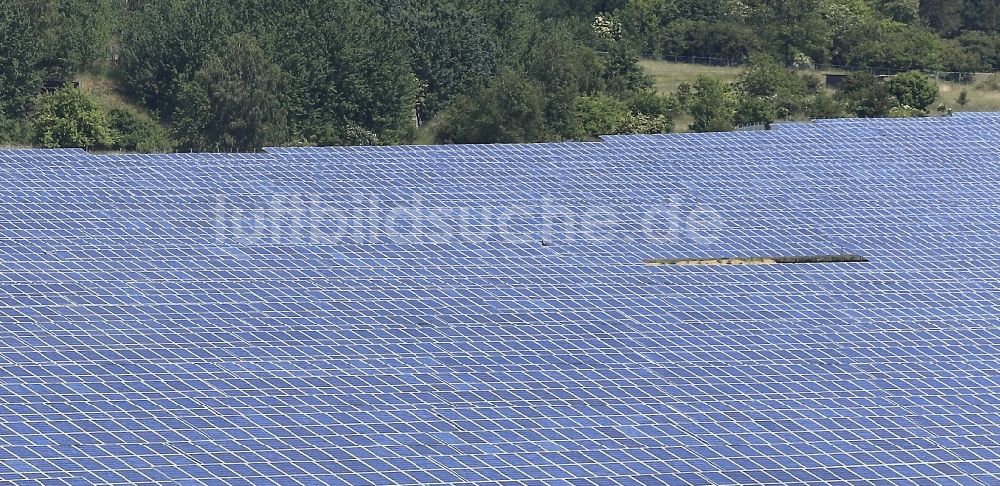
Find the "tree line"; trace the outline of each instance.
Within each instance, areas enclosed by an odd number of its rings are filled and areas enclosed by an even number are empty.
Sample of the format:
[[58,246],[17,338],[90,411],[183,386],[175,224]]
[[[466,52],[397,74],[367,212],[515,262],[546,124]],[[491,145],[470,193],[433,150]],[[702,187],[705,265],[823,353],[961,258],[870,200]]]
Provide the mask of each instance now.
[[706,56],[740,60],[755,52],[765,52],[789,65],[829,64],[881,68],[902,71],[919,69],[958,72],[983,72],[1000,70],[1000,3],[995,0],[631,0],[611,14],[643,56]]
[[[473,0],[0,0],[0,142],[146,151],[247,151],[270,145],[526,142],[587,139],[608,133],[655,133],[669,131],[680,113],[694,117],[693,130],[725,130],[735,125],[802,116],[921,114],[927,109],[881,80],[855,76],[837,96],[826,95],[817,79],[787,69],[819,62],[959,70],[994,68],[1000,61],[995,2],[887,0],[512,0],[504,2]],[[686,54],[746,58],[752,60],[735,85],[705,78],[668,96],[656,94],[639,58]],[[104,106],[84,91],[62,84],[87,71],[111,79],[138,110]]]
[[[756,125],[768,126],[778,120],[817,119],[851,116],[862,117],[914,117],[927,116],[938,98],[939,90],[937,84],[920,71],[910,71],[888,78],[879,77],[867,72],[852,73],[846,77],[838,90],[832,94],[828,93],[818,77],[783,67],[771,57],[764,55],[753,55],[734,83],[727,83],[709,76],[700,76],[695,83],[683,84],[670,98],[670,104],[691,115],[693,122],[688,128],[695,132],[729,131],[741,126]],[[947,110],[947,106],[939,105],[941,111]]]

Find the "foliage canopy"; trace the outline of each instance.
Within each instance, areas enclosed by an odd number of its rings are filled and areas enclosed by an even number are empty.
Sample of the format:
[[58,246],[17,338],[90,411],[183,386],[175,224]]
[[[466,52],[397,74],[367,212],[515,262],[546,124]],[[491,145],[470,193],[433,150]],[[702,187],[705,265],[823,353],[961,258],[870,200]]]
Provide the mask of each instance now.
[[[823,92],[817,80],[793,71],[826,63],[907,71],[946,70],[960,72],[1000,70],[1000,6],[981,0],[515,0],[88,0],[0,0],[0,140],[28,142],[31,127],[51,126],[55,119],[35,120],[50,108],[31,105],[45,85],[58,88],[83,73],[104,77],[121,86],[131,105],[126,110],[99,102],[97,109],[110,124],[111,148],[127,150],[254,150],[264,145],[393,144],[424,140],[477,142],[587,139],[602,133],[667,132],[676,116],[691,115],[693,130],[711,130],[811,116],[884,116],[903,113],[905,106],[923,113],[938,100],[935,84],[914,71],[886,81],[858,74],[834,97]],[[639,57],[701,56],[746,63],[746,69],[734,85],[703,79],[669,97],[651,93],[651,81],[638,63]],[[49,143],[106,144],[97,131],[89,138],[46,136]]]

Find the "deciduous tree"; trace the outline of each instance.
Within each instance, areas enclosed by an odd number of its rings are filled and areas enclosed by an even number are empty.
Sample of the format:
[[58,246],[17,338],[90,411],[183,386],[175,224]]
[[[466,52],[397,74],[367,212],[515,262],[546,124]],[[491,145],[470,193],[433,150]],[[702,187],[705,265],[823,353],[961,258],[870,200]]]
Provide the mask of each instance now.
[[0,0],[0,118],[21,116],[24,112],[26,101],[38,91],[42,78],[37,70],[37,65],[41,58],[41,45],[38,39],[37,26],[26,10],[21,7],[16,0]]
[[888,92],[896,98],[899,104],[913,107],[922,110],[926,110],[929,106],[935,102],[938,96],[938,86],[924,74],[917,71],[911,71],[894,76],[887,83]]
[[174,117],[177,137],[185,147],[200,150],[225,151],[246,151],[260,148],[266,145],[283,143],[287,136],[287,115],[283,93],[286,85],[286,74],[267,56],[253,38],[244,34],[237,34],[230,39],[222,50],[208,59],[206,63],[180,91],[177,110]]
[[523,75],[511,70],[503,70],[488,87],[473,95],[463,96],[453,104],[445,114],[446,118],[438,137],[440,142],[451,143],[519,143],[540,141],[546,139],[546,133],[543,88],[538,83]]
[[891,94],[883,81],[870,73],[864,72],[856,72],[846,78],[837,94],[838,99],[845,103],[849,111],[860,117],[886,117],[891,109],[899,104]]
[[738,105],[737,96],[732,86],[716,78],[705,76],[700,76],[694,85],[689,107],[689,111],[694,119],[694,123],[690,125],[690,129],[695,132],[729,131],[733,129],[734,118]]
[[412,34],[409,42],[413,60],[413,72],[421,81],[424,87],[424,96],[420,114],[423,119],[428,119],[439,111],[455,98],[484,86],[499,68],[500,60],[498,41],[491,36],[484,20],[466,6],[447,1],[428,2],[428,6],[418,11],[404,21],[412,24]]
[[232,5],[220,0],[158,0],[138,2],[125,17],[122,23],[122,69],[125,88],[136,99],[167,118],[174,113],[178,94],[182,85],[187,82],[224,39],[236,32],[232,20]]

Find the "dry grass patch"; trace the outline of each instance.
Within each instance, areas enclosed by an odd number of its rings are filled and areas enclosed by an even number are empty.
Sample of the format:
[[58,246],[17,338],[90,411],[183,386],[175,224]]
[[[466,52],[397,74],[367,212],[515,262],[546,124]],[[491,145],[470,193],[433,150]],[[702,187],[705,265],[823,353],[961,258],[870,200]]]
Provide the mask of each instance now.
[[[994,90],[982,84],[964,85],[948,82],[939,82],[939,103],[944,103],[952,107],[956,111],[981,112],[1000,111],[1000,90]],[[966,89],[968,102],[964,107],[958,105],[956,101],[963,89]]]

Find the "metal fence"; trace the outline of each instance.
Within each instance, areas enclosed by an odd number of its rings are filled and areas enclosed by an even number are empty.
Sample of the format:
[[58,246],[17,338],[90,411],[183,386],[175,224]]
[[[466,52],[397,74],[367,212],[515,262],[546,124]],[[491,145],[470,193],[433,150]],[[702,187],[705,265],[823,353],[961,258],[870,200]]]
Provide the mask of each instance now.
[[[693,64],[720,67],[740,67],[746,64],[746,59],[732,59],[704,56],[663,55],[660,59],[671,62]],[[886,67],[868,66],[850,66],[834,64],[814,64],[809,69],[819,71],[860,72],[869,72],[875,75],[888,76],[910,71],[909,69],[899,69]],[[943,80],[963,84],[973,84],[978,78],[995,74],[988,72],[963,72],[927,70],[919,69],[919,71],[924,72],[938,80]]]

